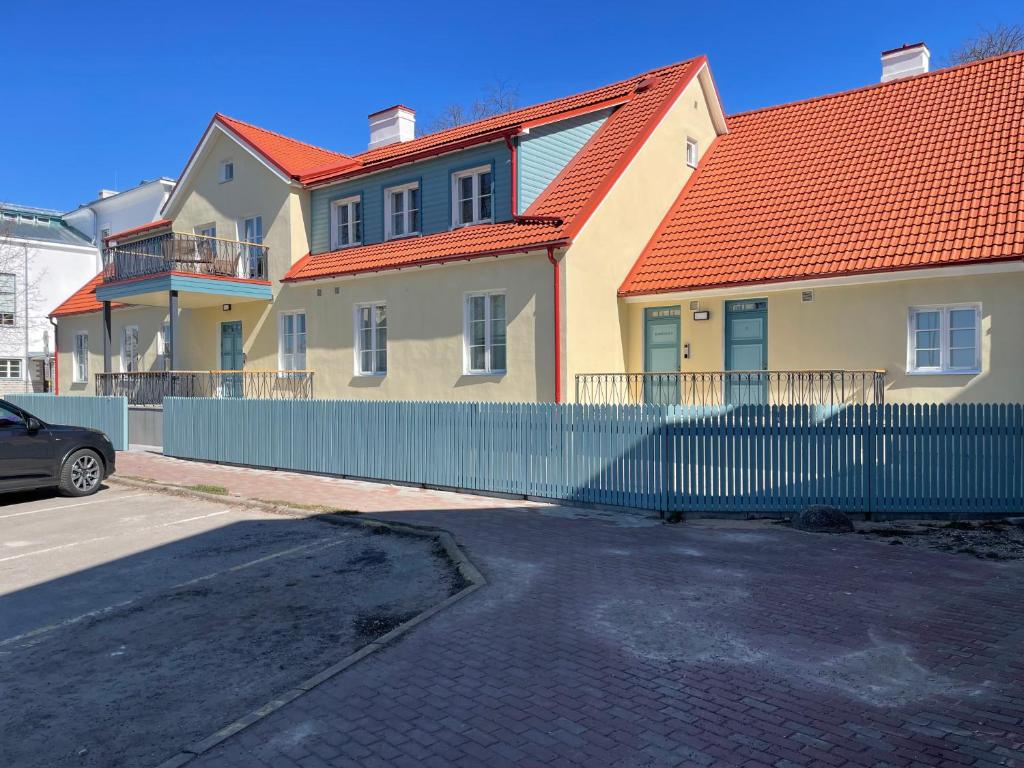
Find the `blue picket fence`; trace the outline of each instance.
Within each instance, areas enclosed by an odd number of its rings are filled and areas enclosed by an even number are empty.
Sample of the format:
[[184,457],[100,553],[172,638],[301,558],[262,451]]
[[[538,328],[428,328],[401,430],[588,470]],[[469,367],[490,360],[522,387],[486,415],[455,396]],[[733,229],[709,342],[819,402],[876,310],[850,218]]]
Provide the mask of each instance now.
[[846,406],[748,406],[708,409],[673,406],[629,406],[339,401],[272,401],[233,399],[169,398],[164,401],[164,452],[171,456],[257,466],[673,512],[750,514],[793,511],[813,503],[830,504],[849,511],[897,514],[1009,514],[1024,512],[1024,405]]
[[5,399],[17,406],[25,409],[45,422],[93,428],[101,430],[106,433],[116,450],[128,450],[128,405],[126,397],[86,396],[57,396],[50,394],[21,393],[6,395]]

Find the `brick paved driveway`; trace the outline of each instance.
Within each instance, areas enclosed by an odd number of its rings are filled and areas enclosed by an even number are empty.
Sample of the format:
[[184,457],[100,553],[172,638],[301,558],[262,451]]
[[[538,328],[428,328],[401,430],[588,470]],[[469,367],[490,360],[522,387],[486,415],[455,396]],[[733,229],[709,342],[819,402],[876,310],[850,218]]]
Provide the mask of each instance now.
[[[761,523],[659,525],[635,518],[622,525],[568,510],[358,483],[139,458],[132,474],[189,472],[213,483],[259,475],[262,492],[297,497],[314,492],[363,503],[378,516],[444,527],[453,532],[491,584],[373,657],[293,703],[191,765],[277,768],[337,766],[743,765],[966,766],[1024,765],[1024,574],[1021,563],[997,563],[843,537],[808,535]],[[383,511],[397,492],[396,512]]]

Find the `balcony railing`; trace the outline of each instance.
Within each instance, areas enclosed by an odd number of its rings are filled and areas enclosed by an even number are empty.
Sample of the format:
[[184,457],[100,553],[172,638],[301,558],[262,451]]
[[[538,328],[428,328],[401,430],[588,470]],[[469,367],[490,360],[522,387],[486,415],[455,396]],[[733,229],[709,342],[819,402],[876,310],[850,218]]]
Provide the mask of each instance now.
[[104,250],[104,282],[113,282],[169,272],[182,272],[190,274],[267,280],[267,247],[260,244],[175,232],[171,232],[126,243],[107,245]]
[[126,397],[130,405],[161,405],[164,397],[194,397],[280,399],[312,399],[314,371],[155,371],[120,373],[96,373],[96,394]]
[[576,379],[576,401],[585,404],[655,404],[660,405],[715,406],[754,404],[789,405],[884,404],[885,372],[881,370],[822,370],[818,371],[744,371],[710,372],[597,374],[577,374]]

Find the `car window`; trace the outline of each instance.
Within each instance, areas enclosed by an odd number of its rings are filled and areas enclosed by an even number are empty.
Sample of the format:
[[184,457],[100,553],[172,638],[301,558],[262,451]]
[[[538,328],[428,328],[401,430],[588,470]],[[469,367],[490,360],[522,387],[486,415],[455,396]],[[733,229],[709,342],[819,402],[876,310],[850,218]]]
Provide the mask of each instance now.
[[0,428],[20,426],[24,426],[24,420],[20,414],[4,406],[0,406]]

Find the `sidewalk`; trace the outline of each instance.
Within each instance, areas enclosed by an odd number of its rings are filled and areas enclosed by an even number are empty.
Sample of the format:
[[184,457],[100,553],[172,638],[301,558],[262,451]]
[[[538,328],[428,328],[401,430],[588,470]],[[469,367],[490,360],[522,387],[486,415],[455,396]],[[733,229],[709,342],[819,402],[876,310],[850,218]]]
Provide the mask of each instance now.
[[333,511],[369,513],[434,510],[545,507],[551,506],[523,500],[513,500],[435,490],[282,471],[272,471],[170,458],[151,451],[133,450],[117,453],[117,476],[184,486],[208,485],[224,487],[231,496],[264,501],[328,508]]

